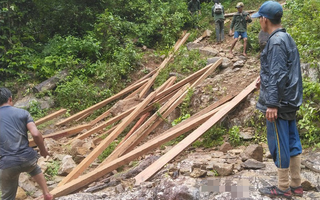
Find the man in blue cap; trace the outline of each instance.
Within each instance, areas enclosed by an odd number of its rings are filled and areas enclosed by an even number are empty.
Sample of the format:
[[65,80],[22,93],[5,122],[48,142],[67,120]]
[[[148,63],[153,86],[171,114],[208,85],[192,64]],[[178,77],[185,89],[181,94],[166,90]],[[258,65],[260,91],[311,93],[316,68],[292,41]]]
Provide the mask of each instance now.
[[[281,25],[281,20],[283,13],[282,7],[278,2],[270,1],[263,3],[258,12],[253,14],[251,18],[258,18],[262,29],[270,35],[266,45],[260,56],[261,66],[260,78],[255,86],[260,89],[260,93],[257,108],[265,114],[266,118],[268,147],[273,158],[274,162],[278,169],[278,186],[265,187],[259,189],[261,194],[274,197],[283,197],[291,200],[292,195],[303,196],[303,190],[301,183],[300,169],[302,148],[299,135],[296,124],[296,112],[302,103],[302,98],[303,94],[299,52],[295,43],[292,38]],[[291,176],[291,182],[289,179]]]

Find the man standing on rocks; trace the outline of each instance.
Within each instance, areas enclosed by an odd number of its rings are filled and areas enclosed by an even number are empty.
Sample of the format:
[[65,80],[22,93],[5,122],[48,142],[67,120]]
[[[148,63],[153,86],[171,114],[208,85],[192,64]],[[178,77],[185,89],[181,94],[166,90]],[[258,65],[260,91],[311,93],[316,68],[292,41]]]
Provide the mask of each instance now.
[[215,3],[213,7],[212,8],[212,17],[214,17],[215,24],[216,36],[217,44],[222,43],[224,39],[224,18],[225,20],[224,13],[224,8],[221,4],[219,0],[214,0]]
[[253,18],[258,18],[262,29],[270,35],[266,45],[260,56],[261,64],[260,78],[256,85],[260,90],[260,95],[256,108],[265,113],[266,117],[268,147],[273,158],[274,162],[278,169],[278,186],[265,187],[259,189],[261,194],[274,197],[283,197],[291,200],[292,195],[303,196],[303,189],[301,185],[301,180],[300,169],[302,148],[299,135],[296,124],[296,112],[302,103],[303,90],[302,87],[302,78],[300,64],[300,56],[296,44],[292,38],[281,25],[281,20],[283,13],[282,7],[278,2],[270,1],[263,3],[258,12],[252,15]]
[[247,42],[247,23],[251,23],[252,21],[252,20],[249,13],[243,10],[244,5],[242,2],[238,2],[240,3],[237,3],[236,7],[238,11],[233,17],[233,19],[230,28],[229,34],[231,37],[233,28],[234,30],[234,42],[233,40],[231,47],[230,52],[232,55],[232,51],[238,40],[238,39],[240,35],[242,39],[243,38],[244,43],[243,48],[243,55],[246,56],[247,56],[246,52]]
[[39,185],[43,192],[43,198],[46,200],[52,200],[53,196],[49,192],[44,176],[40,168],[37,164],[38,156],[37,152],[30,147],[29,148],[28,129],[40,151],[41,156],[45,157],[50,155],[44,145],[43,138],[36,126],[30,114],[25,110],[13,107],[12,94],[9,89],[2,87],[0,89],[0,173],[1,193],[2,191],[1,200],[14,200],[18,188],[19,176],[21,172],[27,172]]

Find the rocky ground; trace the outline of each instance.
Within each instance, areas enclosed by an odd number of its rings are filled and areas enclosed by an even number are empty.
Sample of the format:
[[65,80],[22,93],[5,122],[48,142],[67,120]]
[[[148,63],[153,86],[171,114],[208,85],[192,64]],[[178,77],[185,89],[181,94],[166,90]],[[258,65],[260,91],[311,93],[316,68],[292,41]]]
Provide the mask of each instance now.
[[[277,171],[268,152],[266,144],[254,144],[253,137],[253,129],[241,129],[242,137],[251,145],[234,148],[227,142],[222,145],[210,149],[189,147],[148,181],[136,186],[132,178],[170,149],[169,145],[165,149],[159,148],[124,167],[119,174],[116,170],[74,194],[58,198],[60,200],[90,200],[94,199],[127,200],[180,200],[213,199],[222,200],[241,199],[254,200],[261,199],[266,200],[271,198],[260,196],[257,188],[277,183]],[[226,41],[218,45],[210,44],[206,39],[197,44],[187,43],[187,48],[191,51],[195,50],[200,52],[208,63],[214,62],[220,58],[224,58],[221,68],[196,88],[192,100],[193,111],[195,112],[228,94],[241,91],[259,76],[259,61],[256,55],[241,56],[242,43],[238,43],[234,50],[234,56],[228,53],[232,38],[227,36]],[[62,144],[67,141],[57,141],[50,139],[46,139],[47,146],[54,155],[48,159],[40,158],[39,163],[44,171],[48,168],[49,163],[53,164],[57,162],[62,163],[58,171],[59,176],[47,182],[51,189],[56,187],[57,183],[77,165],[95,146],[92,140],[84,141],[77,141],[70,145],[67,150],[62,150]],[[293,199],[309,200],[320,199],[320,193],[318,193],[320,162],[320,153],[304,150],[303,155],[304,164],[302,171],[305,194],[302,198],[296,197]],[[227,116],[222,120],[230,127],[235,125],[244,127],[246,122],[253,117],[258,92],[251,94],[250,96]],[[20,189],[17,199],[32,199],[42,194],[29,177],[24,174],[20,178]],[[167,129],[167,125],[163,124],[157,129],[155,134]],[[94,162],[93,167],[99,164]]]

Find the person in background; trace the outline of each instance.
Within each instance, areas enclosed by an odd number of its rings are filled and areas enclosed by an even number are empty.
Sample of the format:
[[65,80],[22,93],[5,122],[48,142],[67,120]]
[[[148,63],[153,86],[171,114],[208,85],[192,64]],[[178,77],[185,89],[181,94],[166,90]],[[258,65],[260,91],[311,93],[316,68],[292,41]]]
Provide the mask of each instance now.
[[225,21],[224,12],[224,8],[221,4],[219,0],[214,0],[214,6],[212,8],[212,17],[214,17],[215,24],[216,36],[217,44],[222,43],[224,39],[224,19]]
[[281,20],[283,13],[282,7],[278,2],[272,1],[266,1],[260,8],[258,12],[253,14],[251,18],[259,18],[260,25],[263,31],[270,35],[266,45],[262,52],[260,57],[261,63],[260,77],[255,86],[260,89],[259,99],[257,105],[257,109],[263,112],[266,117],[268,147],[278,170],[278,185],[259,189],[260,193],[267,196],[291,199],[292,195],[303,196],[303,189],[301,185],[301,177],[300,172],[302,147],[296,123],[296,112],[302,103],[303,97],[302,78],[300,64],[300,56],[296,44],[292,38],[281,25]]
[[234,39],[231,46],[230,53],[233,54],[232,51],[238,40],[238,39],[240,35],[244,42],[243,47],[243,55],[246,56],[247,56],[246,52],[247,42],[247,23],[251,23],[253,21],[252,20],[249,13],[243,10],[244,6],[245,5],[241,2],[237,3],[236,7],[238,11],[233,17],[233,19],[230,28],[229,34],[231,37],[233,28],[234,30]]
[[44,157],[50,155],[44,145],[43,137],[37,128],[30,114],[25,110],[13,107],[12,94],[9,89],[2,87],[0,89],[0,167],[1,197],[2,200],[14,200],[17,192],[20,173],[27,172],[39,185],[43,192],[43,198],[46,200],[52,200],[53,196],[49,192],[44,176],[40,168],[37,164],[38,157],[38,153],[30,147],[27,133],[29,130],[34,140],[40,151],[40,155]]
[[188,4],[188,10],[192,17],[193,25],[196,28],[198,28],[199,16],[200,14],[201,16],[201,12],[200,1],[198,0],[190,0]]

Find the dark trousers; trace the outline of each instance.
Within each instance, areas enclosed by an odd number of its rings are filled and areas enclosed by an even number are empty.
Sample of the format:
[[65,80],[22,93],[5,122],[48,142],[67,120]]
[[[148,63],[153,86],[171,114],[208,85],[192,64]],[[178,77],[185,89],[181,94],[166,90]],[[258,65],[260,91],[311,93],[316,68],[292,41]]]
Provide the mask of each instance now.
[[217,42],[222,42],[224,39],[224,20],[222,19],[218,19],[220,20],[216,20],[215,22],[216,38]]

